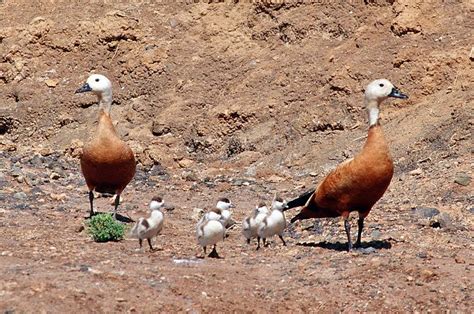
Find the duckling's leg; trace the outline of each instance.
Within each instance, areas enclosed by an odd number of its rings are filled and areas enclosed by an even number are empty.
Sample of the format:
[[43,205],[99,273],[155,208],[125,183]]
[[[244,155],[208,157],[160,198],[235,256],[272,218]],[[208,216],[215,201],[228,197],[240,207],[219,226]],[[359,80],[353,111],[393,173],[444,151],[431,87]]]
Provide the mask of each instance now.
[[348,251],[350,252],[352,249],[352,245],[350,233],[350,225],[348,217],[347,216],[344,220],[344,225],[348,240]]
[[150,238],[147,238],[148,243],[151,251],[154,251],[154,249],[152,245],[151,240]]
[[261,239],[263,240],[263,246],[266,247],[269,245],[266,243],[266,238]]
[[120,199],[120,194],[118,194],[120,193],[116,194],[115,198],[114,207],[114,215],[113,213],[114,219],[116,219],[117,211],[118,205],[119,207]]
[[286,246],[286,243],[282,236],[283,235],[278,235],[281,240],[282,241],[284,246]]
[[90,216],[91,218],[94,214],[93,205],[94,195],[92,190],[90,190],[89,193],[90,210]]
[[361,246],[361,238],[362,232],[364,225],[364,217],[359,217],[358,222],[358,236],[355,245],[357,247]]
[[257,243],[258,243],[256,251],[257,250],[261,249],[260,248],[260,238],[258,235],[257,239]]
[[143,240],[141,239],[139,239],[140,250],[142,248],[142,244]]
[[247,244],[250,244],[251,240],[249,239],[246,240]]
[[216,250],[216,244],[214,244],[213,250],[211,252],[208,256],[214,258],[219,258],[219,256]]
[[206,250],[207,252],[206,246],[203,247],[204,255],[205,257],[206,254]]

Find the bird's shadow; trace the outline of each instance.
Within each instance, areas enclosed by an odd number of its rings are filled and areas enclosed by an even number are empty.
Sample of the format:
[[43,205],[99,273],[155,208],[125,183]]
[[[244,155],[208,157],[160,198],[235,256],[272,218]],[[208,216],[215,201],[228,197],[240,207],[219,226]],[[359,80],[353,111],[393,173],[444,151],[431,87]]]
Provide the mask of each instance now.
[[[320,242],[310,242],[296,243],[300,246],[311,247],[318,247],[331,250],[338,251],[347,251],[347,242],[337,242],[333,243],[325,241]],[[356,252],[361,249],[373,248],[377,250],[384,249],[391,249],[392,245],[389,240],[374,240],[366,242],[362,242],[360,246],[352,248]]]
[[[135,222],[134,220],[129,217],[121,215],[122,214],[117,213],[116,216],[116,220],[125,223],[131,223]],[[96,211],[95,213],[94,211],[94,216],[96,215],[105,214],[109,214],[113,215],[112,213],[108,212],[102,212]],[[92,217],[88,216],[87,215],[86,219],[90,219]]]

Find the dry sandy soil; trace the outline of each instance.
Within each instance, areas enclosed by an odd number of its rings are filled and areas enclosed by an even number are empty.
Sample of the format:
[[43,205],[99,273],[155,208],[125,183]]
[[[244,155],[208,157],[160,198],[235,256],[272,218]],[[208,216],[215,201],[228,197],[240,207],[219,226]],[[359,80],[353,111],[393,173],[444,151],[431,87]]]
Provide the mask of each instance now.
[[[473,5],[471,1],[362,0],[358,1],[293,1],[277,4],[236,1],[188,3],[149,1],[62,1],[0,0],[0,309],[6,313],[41,312],[195,312],[446,311],[473,312],[474,220],[472,171],[473,85]],[[240,222],[260,200],[270,201],[275,192],[288,200],[315,186],[333,167],[360,151],[367,129],[367,117],[362,105],[363,89],[372,79],[386,77],[411,97],[406,101],[388,101],[382,109],[382,121],[396,165],[391,187],[369,215],[363,237],[363,249],[345,253],[345,234],[339,219],[305,221],[288,227],[286,248],[276,238],[262,251],[245,244],[238,224],[229,231],[229,236],[219,248],[222,259],[196,258],[201,253],[194,240],[194,208],[210,208],[220,196],[228,196],[236,206],[233,219]],[[135,219],[146,213],[148,200],[157,193],[169,203],[164,230],[155,242],[160,251],[138,250],[138,242],[130,240],[97,244],[82,229],[88,211],[87,190],[77,161],[82,147],[96,127],[97,107],[94,95],[73,95],[91,72],[106,74],[114,83],[113,119],[121,136],[129,143],[138,158],[138,173],[125,191],[120,210]],[[112,210],[110,198],[96,200],[100,211]],[[289,220],[297,211],[286,212]]]

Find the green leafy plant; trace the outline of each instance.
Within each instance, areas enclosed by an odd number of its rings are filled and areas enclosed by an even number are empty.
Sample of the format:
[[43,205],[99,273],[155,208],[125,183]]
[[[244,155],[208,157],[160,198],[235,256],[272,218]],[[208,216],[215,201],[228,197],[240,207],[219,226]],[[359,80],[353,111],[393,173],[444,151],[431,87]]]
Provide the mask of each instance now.
[[92,237],[94,241],[99,242],[116,241],[120,240],[124,238],[125,230],[125,226],[113,218],[112,214],[97,214],[90,219],[87,223],[87,231]]

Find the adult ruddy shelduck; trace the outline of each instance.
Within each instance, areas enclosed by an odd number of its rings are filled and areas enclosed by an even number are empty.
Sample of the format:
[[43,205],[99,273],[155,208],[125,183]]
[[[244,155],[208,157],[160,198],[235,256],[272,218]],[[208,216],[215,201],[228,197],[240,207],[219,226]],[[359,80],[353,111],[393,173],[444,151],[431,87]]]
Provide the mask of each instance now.
[[349,213],[356,210],[359,214],[356,246],[361,245],[361,236],[365,218],[369,213],[374,204],[380,199],[388,187],[393,175],[393,163],[386,140],[379,122],[379,108],[381,103],[389,97],[405,99],[409,97],[402,93],[389,81],[385,79],[379,79],[370,83],[365,90],[365,106],[368,110],[369,120],[369,127],[367,140],[362,150],[357,156],[342,163],[335,169],[327,175],[315,190],[306,193],[288,203],[288,208],[303,206],[299,214],[291,219],[292,223],[298,220],[313,218],[335,217],[342,216],[348,241],[348,251],[352,249],[349,218]]
[[99,74],[92,74],[83,86],[76,91],[76,93],[91,92],[97,95],[99,102],[99,111],[98,126],[90,141],[84,145],[81,157],[81,169],[89,190],[90,212],[90,216],[94,215],[93,202],[94,196],[93,191],[104,193],[116,193],[115,199],[114,216],[115,218],[120,200],[120,195],[130,181],[134,176],[136,168],[134,153],[126,143],[120,139],[114,127],[110,116],[110,112],[112,103],[112,84],[108,78]]

